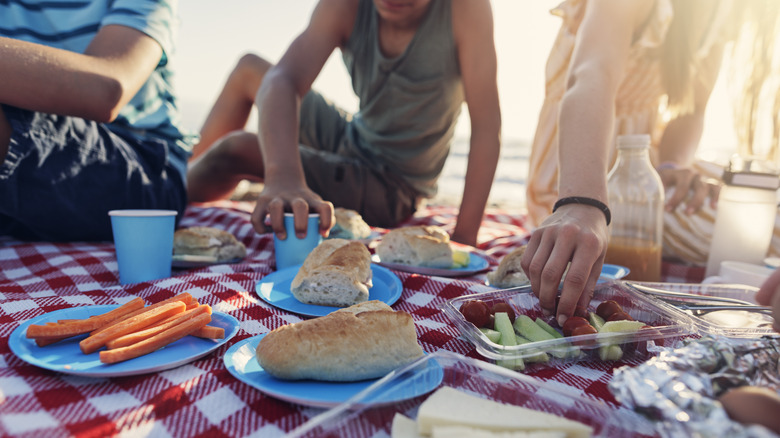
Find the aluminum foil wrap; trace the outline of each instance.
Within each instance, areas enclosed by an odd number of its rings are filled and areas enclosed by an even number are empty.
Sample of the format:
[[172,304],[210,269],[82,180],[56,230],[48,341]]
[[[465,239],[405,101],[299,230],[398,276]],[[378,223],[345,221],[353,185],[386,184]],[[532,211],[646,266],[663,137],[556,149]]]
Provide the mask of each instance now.
[[718,396],[731,388],[748,385],[767,387],[780,391],[780,338],[770,337],[749,340],[707,336],[702,338],[684,340],[678,348],[648,347],[658,354],[641,365],[633,367],[626,366],[616,369],[609,387],[617,401],[654,421],[661,436],[742,437],[777,437],[774,433],[763,427],[754,425],[748,426],[732,421],[717,400]]

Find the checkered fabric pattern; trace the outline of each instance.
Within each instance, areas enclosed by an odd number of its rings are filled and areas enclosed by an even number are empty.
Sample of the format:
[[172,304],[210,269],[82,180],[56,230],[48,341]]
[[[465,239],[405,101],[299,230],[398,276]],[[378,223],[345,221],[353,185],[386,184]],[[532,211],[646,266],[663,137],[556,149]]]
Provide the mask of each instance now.
[[[0,239],[0,436],[38,437],[136,435],[174,437],[281,436],[323,411],[276,400],[233,378],[225,368],[222,357],[229,346],[238,341],[302,319],[298,316],[268,305],[255,292],[256,283],[274,270],[272,235],[256,235],[250,223],[251,204],[226,202],[188,207],[180,226],[212,226],[232,233],[247,246],[248,256],[241,262],[188,270],[175,270],[172,277],[151,282],[120,286],[113,243],[32,243]],[[79,306],[120,304],[137,295],[152,303],[187,291],[201,302],[240,320],[239,333],[226,345],[196,361],[162,372],[128,377],[94,378],[59,374],[30,365],[14,355],[8,347],[9,336],[23,321],[55,310]],[[440,310],[446,299],[488,290],[480,276],[452,279],[396,272],[403,285],[403,294],[393,307],[413,315],[421,345],[426,352],[444,349],[472,357],[479,357]],[[584,362],[535,370],[530,375],[606,403],[620,411],[607,388],[612,369],[624,363]],[[500,258],[528,238],[523,216],[489,210],[479,236],[479,252],[495,266]],[[437,224],[451,231],[457,211],[449,207],[427,207],[407,224]],[[675,272],[689,282],[684,273]]]

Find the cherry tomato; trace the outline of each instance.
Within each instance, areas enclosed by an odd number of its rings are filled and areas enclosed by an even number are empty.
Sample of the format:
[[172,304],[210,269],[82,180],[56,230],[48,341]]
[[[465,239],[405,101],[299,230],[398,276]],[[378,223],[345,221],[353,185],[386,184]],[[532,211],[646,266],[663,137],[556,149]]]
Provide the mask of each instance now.
[[510,305],[505,302],[498,302],[494,304],[490,310],[490,313],[494,315],[496,313],[503,312],[507,313],[509,318],[513,324],[516,316],[514,311]]
[[617,312],[622,312],[623,310],[619,303],[613,300],[608,300],[603,302],[598,306],[596,310],[596,314],[606,320],[613,314]]
[[563,325],[562,329],[564,336],[572,336],[572,334],[576,328],[584,325],[591,326],[588,320],[582,317],[576,316],[572,316],[567,319]]
[[612,314],[607,318],[606,317],[606,321],[612,321],[629,320],[633,320],[633,319],[629,314],[624,311],[621,310]]
[[572,331],[570,336],[578,336],[591,334],[595,334],[598,332],[597,331],[592,325],[588,324],[589,325],[582,325],[575,327]]
[[463,315],[465,319],[473,324],[477,327],[483,327],[487,326],[491,318],[490,310],[488,306],[484,301],[478,300],[469,300],[461,306],[460,311]]

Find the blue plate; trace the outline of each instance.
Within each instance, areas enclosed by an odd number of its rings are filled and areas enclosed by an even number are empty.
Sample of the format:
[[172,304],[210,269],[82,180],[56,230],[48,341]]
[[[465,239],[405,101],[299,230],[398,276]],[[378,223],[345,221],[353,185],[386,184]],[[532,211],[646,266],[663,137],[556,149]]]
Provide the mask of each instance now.
[[614,280],[621,279],[629,274],[630,270],[626,267],[618,265],[608,264],[603,264],[602,270],[600,275],[600,279],[607,279]]
[[[324,316],[340,308],[338,307],[314,305],[300,302],[291,293],[290,286],[301,265],[297,265],[279,270],[268,275],[256,284],[256,293],[266,302],[278,308],[306,316]],[[389,270],[372,264],[372,281],[373,285],[369,290],[369,300],[378,300],[390,305],[394,304],[400,297],[402,292],[402,284],[399,278]]]
[[474,253],[470,253],[470,260],[469,265],[461,268],[436,268],[410,265],[395,263],[383,262],[378,255],[374,254],[371,259],[375,263],[388,268],[400,271],[434,276],[451,277],[469,276],[483,271],[488,269],[490,265],[486,259]]
[[[331,407],[340,404],[377,381],[379,379],[373,379],[354,382],[332,382],[309,380],[288,381],[274,378],[263,370],[256,358],[256,350],[260,341],[266,334],[262,334],[237,342],[229,348],[223,358],[226,368],[236,378],[270,396],[292,403],[317,407]],[[384,404],[397,402],[425,394],[436,388],[443,380],[443,368],[434,360],[429,360],[426,364],[403,376],[401,380],[394,380],[394,390],[382,393],[375,397],[365,400],[365,404]]]
[[223,339],[213,340],[187,336],[152,353],[122,362],[111,364],[102,364],[99,359],[99,352],[84,355],[79,348],[79,341],[84,339],[84,335],[68,339],[43,347],[38,347],[33,340],[26,337],[26,330],[29,325],[56,321],[62,319],[82,319],[107,312],[118,307],[113,305],[100,305],[57,310],[31,319],[23,323],[12,332],[9,338],[9,346],[12,352],[23,361],[42,368],[67,374],[92,377],[116,377],[152,373],[173,368],[195,360],[208,354],[224,344],[238,332],[239,324],[236,318],[220,312],[213,312],[210,325],[224,328],[226,334]]

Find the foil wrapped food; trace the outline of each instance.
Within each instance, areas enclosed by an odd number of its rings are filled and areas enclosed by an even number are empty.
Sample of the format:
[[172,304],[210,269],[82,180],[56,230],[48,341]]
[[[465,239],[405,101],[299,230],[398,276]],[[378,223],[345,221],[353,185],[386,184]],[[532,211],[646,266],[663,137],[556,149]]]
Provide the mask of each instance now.
[[760,426],[739,424],[730,419],[716,398],[729,389],[747,385],[766,387],[780,391],[780,337],[767,337],[756,339],[736,339],[708,336],[697,339],[687,339],[674,348],[666,347],[648,347],[658,354],[639,366],[617,368],[609,387],[617,401],[654,421],[661,436],[742,437],[777,437],[773,432]]

